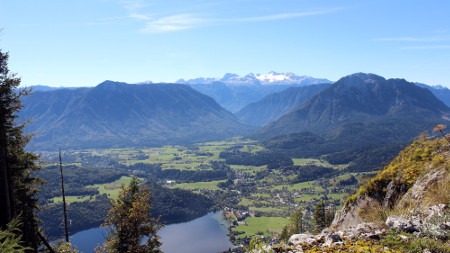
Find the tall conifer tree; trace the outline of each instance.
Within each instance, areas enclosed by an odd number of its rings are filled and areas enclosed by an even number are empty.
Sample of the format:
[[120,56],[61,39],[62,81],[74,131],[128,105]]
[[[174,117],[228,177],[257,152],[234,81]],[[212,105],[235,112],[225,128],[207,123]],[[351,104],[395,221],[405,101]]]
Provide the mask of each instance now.
[[40,168],[37,164],[38,156],[30,152],[25,151],[25,146],[30,141],[30,136],[24,135],[23,130],[25,126],[24,122],[19,122],[17,113],[22,109],[21,97],[28,94],[28,90],[19,88],[21,80],[14,75],[10,74],[7,64],[8,58],[8,54],[0,51],[0,160],[0,228],[4,229],[11,220],[18,216],[21,225],[20,228],[24,245],[37,249],[40,243],[37,233],[38,229],[38,225],[35,216],[35,210],[37,207],[37,200],[34,195],[38,192],[37,187],[42,181],[30,174]]

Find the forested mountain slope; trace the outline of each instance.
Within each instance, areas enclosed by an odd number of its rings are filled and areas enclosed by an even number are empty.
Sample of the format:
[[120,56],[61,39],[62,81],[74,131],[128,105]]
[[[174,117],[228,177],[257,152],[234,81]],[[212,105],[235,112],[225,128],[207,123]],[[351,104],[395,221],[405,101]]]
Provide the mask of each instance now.
[[146,84],[136,85],[106,81],[93,88],[61,89],[52,91],[36,92],[32,95],[23,99],[24,107],[20,116],[25,119],[33,119],[26,131],[39,133],[33,140],[31,148],[43,149],[47,148],[54,149],[58,147],[71,148],[81,148],[156,145],[174,143],[182,143],[212,140],[248,133],[250,128],[241,122],[231,113],[221,107],[211,98],[196,91],[189,86],[178,84]]
[[278,135],[302,132],[310,132],[324,136],[338,136],[344,134],[348,126],[355,128],[354,124],[362,124],[374,127],[379,125],[388,130],[390,124],[400,124],[409,125],[409,130],[413,135],[408,137],[416,137],[422,129],[428,129],[439,122],[448,121],[450,109],[427,89],[419,87],[402,79],[388,79],[372,74],[358,73],[344,77],[303,104],[277,120],[267,125],[253,136],[260,138],[270,138]]

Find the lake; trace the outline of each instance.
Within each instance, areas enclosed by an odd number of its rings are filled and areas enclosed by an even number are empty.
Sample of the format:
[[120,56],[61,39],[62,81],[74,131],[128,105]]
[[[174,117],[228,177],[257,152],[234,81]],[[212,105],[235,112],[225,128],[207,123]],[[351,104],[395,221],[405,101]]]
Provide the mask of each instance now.
[[[161,237],[162,245],[161,250],[166,253],[176,253],[180,252],[189,253],[215,253],[227,250],[233,246],[229,240],[227,233],[228,231],[226,226],[227,222],[224,220],[221,211],[215,213],[211,213],[191,221],[187,222],[168,225],[161,229],[158,233]],[[102,244],[107,233],[104,228],[99,227],[82,231],[75,234],[70,237],[71,242],[81,251],[85,253],[91,253],[98,243]]]

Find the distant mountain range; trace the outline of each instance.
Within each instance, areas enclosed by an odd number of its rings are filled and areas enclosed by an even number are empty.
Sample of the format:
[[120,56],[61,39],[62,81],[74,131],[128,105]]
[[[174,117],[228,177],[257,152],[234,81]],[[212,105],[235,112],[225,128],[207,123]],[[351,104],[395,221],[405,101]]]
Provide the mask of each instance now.
[[424,131],[432,131],[434,124],[450,124],[450,108],[437,98],[427,89],[419,87],[402,79],[388,79],[372,74],[358,73],[344,77],[275,121],[268,124],[248,137],[264,140],[267,148],[285,150],[282,152],[292,152],[298,155],[316,155],[336,152],[348,149],[357,148],[364,145],[375,144],[407,143]]
[[395,119],[399,120],[406,119],[419,120],[424,122],[439,122],[450,110],[445,104],[434,96],[429,90],[417,86],[413,83],[408,82],[403,79],[388,79],[372,74],[358,73],[344,77],[303,104],[275,121],[267,125],[259,133],[266,137],[297,132],[310,132],[321,134],[336,129],[344,124],[356,122],[371,122],[379,120]]
[[180,84],[149,84],[135,85],[110,81],[106,81],[93,88],[61,89],[46,91],[37,91],[33,94],[23,99],[24,106],[20,116],[26,119],[32,118],[32,122],[27,129],[28,132],[34,132],[38,133],[31,144],[41,149],[74,148],[115,147],[134,146],[148,146],[175,143],[179,144],[215,140],[250,132],[251,128],[240,121],[231,113],[220,106],[211,98],[200,93],[188,86]]
[[296,107],[302,104],[311,97],[317,94],[332,84],[325,83],[323,84],[312,85],[300,87],[290,87],[281,92],[268,95],[256,102],[249,104],[235,114],[242,120],[252,125],[258,126],[262,126],[277,119],[281,116],[287,113]]
[[326,79],[320,79],[307,76],[299,76],[292,73],[282,73],[270,72],[269,74],[261,75],[259,74],[255,75],[251,73],[245,76],[240,76],[228,73],[222,78],[199,78],[187,80],[179,79],[177,83],[187,84],[200,92],[212,97],[222,106],[226,109],[232,112],[237,112],[247,105],[261,99],[267,95],[282,91],[289,87],[299,87],[333,82]]
[[433,94],[445,104],[449,107],[450,107],[450,89],[447,88],[440,85],[434,86],[430,86],[425,84],[419,83],[414,83],[418,86],[429,89]]
[[[290,87],[299,87],[320,84],[331,84],[333,82],[323,78],[314,78],[306,75],[301,76],[290,73],[278,73],[273,71],[266,74],[256,74],[251,73],[245,76],[241,76],[230,73],[225,74],[223,78],[210,78],[202,77],[186,80],[180,79],[175,83],[187,84],[202,93],[211,97],[224,108],[234,113],[238,112],[251,103],[257,102],[261,99],[268,95],[281,92]],[[438,98],[450,107],[450,89],[442,86],[431,86],[419,83],[414,84],[428,89]],[[43,91],[59,89],[64,87],[50,87],[42,85],[33,86],[34,91]],[[154,82],[146,81],[138,84],[151,84]]]
[[[148,146],[168,144],[180,144],[212,140],[241,135],[266,141],[267,147],[279,148],[288,147],[296,149],[302,143],[310,149],[303,153],[318,149],[336,152],[343,146],[355,148],[359,145],[374,143],[395,143],[407,141],[438,123],[449,124],[450,110],[445,104],[449,104],[450,89],[408,82],[402,79],[388,79],[372,74],[359,73],[347,76],[334,83],[324,79],[315,79],[272,72],[267,75],[248,75],[243,78],[229,73],[221,79],[203,78],[183,81],[188,84],[130,84],[106,81],[93,88],[50,88],[43,86],[36,87],[34,94],[23,99],[25,105],[20,115],[25,119],[34,119],[26,131],[39,133],[32,143],[41,149],[54,148],[58,146],[70,148],[134,146]],[[238,109],[244,107],[236,113],[237,117],[222,107]],[[256,128],[248,125],[265,127],[251,134]]]

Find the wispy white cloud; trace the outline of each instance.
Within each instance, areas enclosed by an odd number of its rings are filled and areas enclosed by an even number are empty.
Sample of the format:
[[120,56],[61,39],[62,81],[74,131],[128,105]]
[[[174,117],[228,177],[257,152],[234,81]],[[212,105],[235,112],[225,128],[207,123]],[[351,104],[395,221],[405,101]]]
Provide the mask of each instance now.
[[398,49],[405,50],[418,50],[441,49],[449,49],[450,45],[447,44],[450,40],[450,37],[446,35],[446,31],[441,31],[439,36],[421,37],[398,37],[384,38],[380,38],[374,39],[378,41],[392,42],[396,42],[403,43],[404,46]]
[[178,15],[174,15],[161,18],[151,21],[147,22],[145,28],[141,29],[140,32],[147,33],[155,33],[182,30],[193,28],[207,23],[206,19],[199,18],[192,14],[182,14]]
[[231,23],[254,22],[270,21],[295,18],[306,16],[322,15],[337,10],[336,8],[332,10],[325,10],[310,12],[284,13],[279,14],[262,16],[238,18],[216,19],[202,18],[197,15],[193,14],[182,14],[169,16],[150,21],[146,23],[146,27],[140,30],[140,32],[147,33],[155,33],[172,31],[190,29],[199,27],[204,26],[210,26]]
[[151,15],[145,14],[141,14],[133,13],[135,14],[130,14],[130,16],[129,17],[134,19],[141,20],[151,20]]
[[450,45],[425,45],[423,46],[410,46],[401,48],[401,49],[406,50],[420,50],[437,49],[450,49]]
[[148,2],[147,2],[143,0],[119,0],[120,3],[129,11],[133,13],[134,12],[141,10],[141,9],[146,7],[149,6]]
[[141,11],[145,8],[149,7],[150,5],[149,3],[142,0],[119,0],[119,1],[127,11],[129,15],[125,17],[138,20],[150,20],[153,16],[148,14],[143,14]]
[[324,10],[308,12],[287,13],[284,13],[272,15],[254,17],[242,18],[238,18],[226,20],[223,21],[237,22],[256,21],[267,21],[278,20],[294,18],[300,17],[307,16],[321,15],[336,11],[341,9],[331,9],[327,10]]
[[[321,15],[337,11],[344,8],[325,9],[316,11],[304,12],[280,13],[278,14],[252,17],[230,18],[206,18],[202,15],[191,13],[184,13],[172,15],[158,16],[156,13],[148,14],[142,12],[150,6],[145,0],[118,0],[121,5],[127,10],[128,14],[127,16],[109,18],[99,19],[97,24],[104,24],[109,21],[123,19],[130,19],[144,22],[144,28],[140,29],[139,32],[144,33],[156,33],[176,31],[196,28],[204,26],[210,26],[234,23],[249,22],[256,22],[271,21],[296,18],[307,16]],[[214,14],[208,13],[208,17]]]
[[378,38],[374,40],[381,41],[395,41],[412,42],[427,42],[442,41],[443,39],[444,38],[434,37],[395,37],[391,38]]

